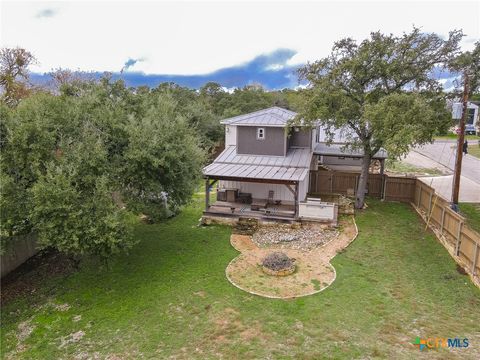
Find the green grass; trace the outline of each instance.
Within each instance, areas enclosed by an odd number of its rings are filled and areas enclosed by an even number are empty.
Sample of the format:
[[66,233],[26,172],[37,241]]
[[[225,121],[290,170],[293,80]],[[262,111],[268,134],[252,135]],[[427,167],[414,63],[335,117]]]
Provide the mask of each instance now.
[[[267,299],[248,294],[232,286],[225,278],[225,267],[238,254],[229,244],[230,229],[222,226],[196,227],[204,200],[197,196],[192,204],[177,217],[159,225],[138,225],[136,235],[141,241],[129,256],[121,256],[114,260],[109,269],[100,268],[96,262],[85,262],[78,272],[61,278],[51,278],[35,293],[19,298],[3,307],[1,323],[2,356],[18,359],[44,359],[84,357],[115,358],[238,359],[263,358],[284,359],[419,358],[480,358],[480,290],[472,285],[468,277],[457,272],[455,263],[431,234],[424,232],[424,225],[408,205],[368,200],[369,208],[356,216],[360,236],[332,261],[338,276],[332,286],[319,294],[288,301]],[[421,352],[410,344],[417,337],[468,337],[472,347],[450,352],[446,350],[425,350]],[[81,330],[86,334],[81,340],[62,345],[62,339]],[[17,339],[19,328],[25,328],[25,324],[34,330],[21,341]],[[59,311],[48,303],[70,305],[67,311]],[[80,321],[73,321],[76,315],[81,315]]]
[[413,165],[405,162],[399,161],[387,161],[386,166],[386,170],[390,172],[399,173],[414,173],[419,174],[436,175],[440,175],[443,173],[439,170],[434,168],[424,168]]
[[[450,133],[446,135],[436,136],[434,137],[436,141],[437,140],[455,140],[459,137],[456,134]],[[465,140],[472,141],[476,141],[480,140],[480,137],[476,135],[465,135]]]
[[480,233],[480,203],[463,203],[459,204],[461,214],[467,218],[467,222],[470,227]]
[[469,154],[476,157],[480,159],[480,146],[478,144],[474,143],[472,144],[470,144],[468,148],[468,154]]

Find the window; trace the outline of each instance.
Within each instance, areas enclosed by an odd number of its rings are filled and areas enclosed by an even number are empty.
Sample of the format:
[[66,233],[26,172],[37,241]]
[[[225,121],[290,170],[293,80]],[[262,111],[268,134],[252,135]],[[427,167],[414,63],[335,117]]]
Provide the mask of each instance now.
[[473,108],[469,108],[471,109],[468,109],[467,119],[466,120],[466,124],[474,124],[475,109]]
[[265,138],[265,128],[257,128],[257,140],[264,140]]

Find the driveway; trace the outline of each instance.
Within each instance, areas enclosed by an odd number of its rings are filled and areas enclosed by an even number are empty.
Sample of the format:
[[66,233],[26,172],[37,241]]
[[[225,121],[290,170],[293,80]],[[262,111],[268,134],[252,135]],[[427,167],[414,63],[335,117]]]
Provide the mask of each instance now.
[[[455,165],[456,141],[442,140],[444,141],[436,141],[432,144],[428,144],[414,148],[406,157],[403,161],[418,166],[428,168],[437,168],[448,176],[430,177],[421,178],[426,184],[430,185],[443,197],[448,200],[451,200],[452,187],[453,181],[453,172]],[[468,154],[463,156],[462,167],[462,174],[460,182],[460,187],[459,202],[480,202],[480,159]],[[469,146],[477,146],[476,143]]]

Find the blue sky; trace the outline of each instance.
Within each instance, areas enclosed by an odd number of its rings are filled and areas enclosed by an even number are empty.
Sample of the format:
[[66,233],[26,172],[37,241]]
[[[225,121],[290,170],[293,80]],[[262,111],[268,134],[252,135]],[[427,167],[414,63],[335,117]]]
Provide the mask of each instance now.
[[[137,60],[133,59],[129,59],[125,64],[122,72],[117,72],[112,74],[115,79],[120,78],[124,80],[127,86],[134,86],[146,85],[151,87],[155,87],[162,82],[174,82],[180,85],[192,88],[199,88],[207,82],[212,81],[216,82],[228,89],[245,86],[253,83],[260,84],[267,89],[296,88],[299,84],[296,72],[298,65],[288,65],[287,62],[297,53],[293,50],[285,49],[279,49],[268,54],[260,55],[245,63],[217,70],[210,73],[196,75],[152,74],[146,74],[142,72],[128,71],[128,68],[134,65]],[[48,74],[36,74],[34,73],[32,77],[34,82],[43,83],[49,80]],[[97,72],[94,74],[98,77],[102,76],[103,72]]]
[[207,2],[197,1],[176,1],[119,2],[109,0],[101,2],[60,1],[54,2],[32,1],[2,1],[0,7],[0,46],[25,47],[37,57],[39,63],[31,67],[32,72],[41,74],[60,68],[100,73],[108,71],[124,78],[129,85],[155,85],[164,81],[173,81],[183,85],[196,88],[208,81],[215,81],[228,88],[239,87],[252,83],[260,83],[270,89],[298,86],[295,70],[301,65],[328,55],[334,41],[348,36],[358,40],[366,38],[372,30],[400,35],[411,30],[413,25],[421,27],[425,32],[434,32],[446,37],[451,29],[462,29],[466,35],[462,44],[462,49],[469,50],[480,37],[480,1],[396,1],[390,0],[367,2],[358,0],[338,1],[277,2],[269,0],[262,2],[251,1],[237,2],[228,0]]

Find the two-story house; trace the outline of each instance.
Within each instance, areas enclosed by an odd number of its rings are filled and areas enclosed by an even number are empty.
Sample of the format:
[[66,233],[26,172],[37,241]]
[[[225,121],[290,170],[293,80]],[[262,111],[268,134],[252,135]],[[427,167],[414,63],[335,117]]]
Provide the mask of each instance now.
[[[315,211],[320,219],[323,216],[331,216],[335,209],[333,204],[320,203],[313,200],[307,202],[310,172],[317,170],[319,164],[329,168],[342,167],[350,170],[361,167],[361,153],[345,150],[341,143],[327,144],[325,140],[325,134],[320,127],[313,128],[301,127],[288,128],[288,122],[296,116],[295,112],[278,107],[274,107],[223,120],[221,123],[225,125],[225,150],[210,164],[203,169],[203,174],[206,180],[206,205],[205,214],[210,215],[216,214],[233,217],[244,215],[256,215],[272,219],[296,219],[304,217],[318,217],[312,215]],[[217,198],[214,203],[210,203],[210,194],[216,184]],[[387,157],[384,151],[374,157],[382,161]],[[342,133],[339,131],[336,141],[342,139]]]

